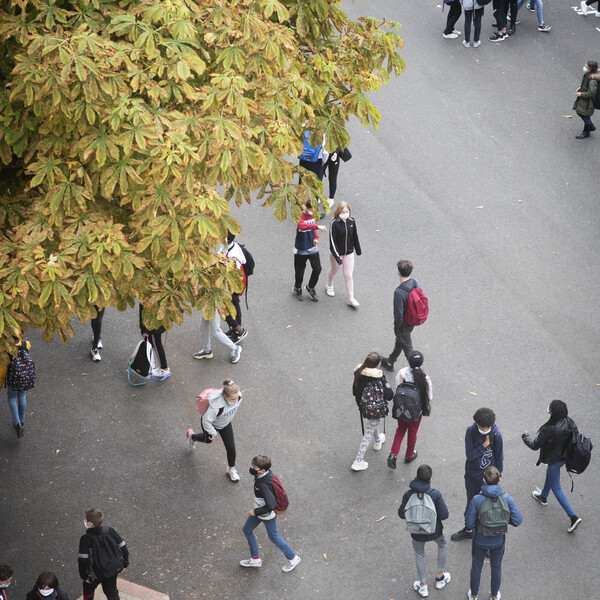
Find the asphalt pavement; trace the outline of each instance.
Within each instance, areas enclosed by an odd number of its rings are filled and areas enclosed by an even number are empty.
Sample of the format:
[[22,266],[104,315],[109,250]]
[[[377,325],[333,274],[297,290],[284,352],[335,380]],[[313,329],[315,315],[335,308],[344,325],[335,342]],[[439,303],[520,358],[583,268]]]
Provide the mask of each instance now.
[[[600,59],[600,19],[579,17],[567,3],[545,2],[543,15],[553,31],[538,33],[535,15],[523,9],[516,35],[498,45],[490,43],[491,7],[486,8],[481,47],[465,49],[458,40],[443,40],[441,4],[419,0],[343,3],[351,18],[365,13],[402,22],[406,71],[373,97],[384,119],[377,132],[350,123],[352,160],[341,165],[336,199],[350,202],[363,249],[355,268],[356,311],[347,305],[341,272],[333,299],[323,293],[328,264],[327,244],[321,243],[322,273],[317,303],[292,299],[294,223],[277,223],[259,204],[232,209],[244,228],[240,237],[257,259],[242,322],[249,332],[239,364],[230,365],[227,350],[215,344],[213,360],[195,361],[191,353],[200,349],[198,313],[167,333],[165,345],[172,377],[134,389],[127,383],[125,368],[139,336],[137,310],[106,309],[101,363],[90,361],[91,326],[74,323],[75,337],[67,343],[44,343],[37,331],[29,334],[40,383],[29,395],[25,438],[17,442],[7,408],[0,426],[0,520],[4,532],[0,560],[14,565],[15,581],[11,598],[23,598],[43,569],[54,570],[72,598],[80,594],[76,555],[85,507],[99,506],[130,547],[131,565],[124,575],[129,581],[169,594],[171,598],[396,600],[419,597],[411,588],[416,574],[410,537],[397,515],[398,503],[421,462],[433,467],[433,485],[442,492],[450,511],[446,534],[461,528],[464,505],[464,433],[477,407],[493,407],[506,444],[503,488],[515,498],[525,518],[521,527],[509,530],[501,590],[503,598],[589,598],[595,593],[598,561],[598,456],[576,481],[574,494],[563,470],[562,486],[583,522],[574,534],[567,534],[568,519],[554,498],[543,508],[529,495],[546,473],[520,439],[523,430],[535,431],[547,419],[546,406],[554,397],[564,400],[581,430],[600,445],[599,390],[599,236],[598,169],[600,134],[576,141],[582,123],[571,109],[586,59]],[[392,297],[397,281],[395,262],[409,258],[430,302],[430,318],[412,334],[415,348],[421,350],[434,387],[433,414],[420,425],[417,462],[390,470],[385,463],[393,435],[393,421],[387,420],[387,440],[381,452],[367,451],[368,470],[356,474],[350,470],[362,434],[351,390],[353,368],[373,349],[387,355],[393,347]],[[269,454],[291,500],[287,516],[278,519],[280,532],[303,560],[289,575],[281,572],[285,558],[258,529],[264,567],[245,571],[237,563],[249,553],[241,529],[252,504],[252,479],[247,470],[254,454]],[[200,428],[193,400],[199,391],[230,377],[240,384],[245,396],[234,422],[241,482],[234,484],[226,476],[225,452],[220,440],[189,452],[185,436],[187,427]],[[462,599],[469,586],[470,544],[450,542],[447,565],[453,580],[443,591],[430,589],[430,598]],[[426,549],[429,580],[435,576],[435,544]],[[480,599],[489,591],[489,569],[484,567]]]

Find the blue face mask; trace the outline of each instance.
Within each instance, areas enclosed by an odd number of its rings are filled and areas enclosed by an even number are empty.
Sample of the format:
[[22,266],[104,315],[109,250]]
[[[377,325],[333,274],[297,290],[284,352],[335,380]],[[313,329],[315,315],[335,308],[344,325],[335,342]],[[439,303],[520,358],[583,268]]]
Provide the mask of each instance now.
[[0,584],[0,588],[8,588],[10,584]]
[[587,67],[585,66],[583,66],[583,73],[587,73],[588,71]]
[[238,403],[236,402],[230,402],[226,400],[226,404],[228,404],[230,406],[234,406]]

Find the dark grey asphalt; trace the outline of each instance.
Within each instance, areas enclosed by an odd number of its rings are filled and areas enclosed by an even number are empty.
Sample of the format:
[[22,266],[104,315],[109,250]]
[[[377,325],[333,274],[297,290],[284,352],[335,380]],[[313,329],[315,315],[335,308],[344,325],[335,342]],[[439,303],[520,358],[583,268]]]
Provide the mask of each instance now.
[[[598,456],[569,496],[583,522],[575,534],[567,535],[567,519],[553,497],[544,509],[529,496],[534,486],[543,484],[543,470],[535,468],[536,456],[519,440],[523,429],[534,431],[545,419],[548,400],[563,398],[581,429],[600,445],[599,392],[598,166],[600,135],[578,142],[579,118],[567,119],[586,59],[600,57],[600,19],[577,17],[568,3],[545,2],[545,18],[553,32],[537,33],[534,15],[524,10],[516,36],[497,46],[488,42],[492,9],[486,9],[482,47],[469,49],[440,35],[445,18],[432,1],[392,0],[346,5],[351,17],[364,13],[396,19],[404,25],[406,72],[374,97],[385,119],[376,133],[351,124],[353,160],[341,167],[338,198],[350,201],[365,253],[356,260],[355,284],[359,310],[347,308],[340,273],[333,300],[323,294],[328,255],[322,245],[321,302],[296,302],[291,298],[293,223],[278,224],[258,205],[237,211],[244,229],[241,237],[258,259],[243,323],[249,331],[239,365],[230,366],[226,351],[216,346],[213,361],[193,361],[191,353],[199,348],[199,315],[168,333],[166,348],[173,376],[166,382],[133,389],[126,383],[125,366],[138,337],[137,312],[106,311],[101,364],[90,362],[90,326],[76,324],[74,340],[46,344],[33,332],[33,355],[40,375],[38,387],[29,395],[26,437],[17,444],[6,407],[0,429],[0,521],[4,530],[0,561],[13,563],[17,575],[12,598],[22,598],[41,570],[52,568],[73,598],[80,592],[76,560],[84,507],[100,506],[131,548],[132,564],[125,576],[131,581],[169,593],[174,600],[201,598],[395,600],[418,597],[411,587],[416,575],[409,537],[395,513],[416,465],[389,470],[385,463],[393,432],[391,421],[382,453],[368,452],[369,470],[356,474],[349,470],[360,439],[359,422],[350,392],[352,370],[371,349],[387,354],[393,346],[391,303],[397,259],[409,257],[430,300],[431,317],[413,336],[434,384],[433,415],[420,426],[417,460],[430,464],[450,509],[447,534],[462,526],[464,431],[477,407],[492,406],[505,439],[505,489],[516,499],[525,517],[522,527],[510,531],[504,563],[503,598],[589,598],[595,593],[598,561]],[[248,554],[241,528],[251,504],[250,458],[259,453],[270,454],[292,501],[279,529],[303,559],[292,574],[282,574],[283,557],[260,531],[264,569],[244,572],[237,563]],[[246,392],[235,423],[241,483],[234,485],[225,476],[225,452],[219,440],[190,454],[184,437],[187,426],[200,427],[192,399],[204,387],[232,376]],[[444,591],[430,590],[430,597],[452,600],[466,597],[471,545],[451,543],[447,566],[453,580]],[[489,568],[485,566],[480,599],[489,589]],[[435,568],[433,547],[426,558],[431,579]]]

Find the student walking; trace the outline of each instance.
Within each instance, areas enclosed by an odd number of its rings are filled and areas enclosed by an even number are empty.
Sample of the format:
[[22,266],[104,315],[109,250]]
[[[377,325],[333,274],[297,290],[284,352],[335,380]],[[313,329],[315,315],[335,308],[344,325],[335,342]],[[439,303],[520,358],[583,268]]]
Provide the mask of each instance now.
[[410,463],[417,458],[419,452],[415,449],[418,430],[423,416],[430,416],[431,410],[430,402],[433,398],[431,378],[421,369],[424,359],[423,354],[418,351],[413,351],[408,355],[409,366],[400,370],[396,377],[396,389],[404,382],[414,385],[419,394],[420,400],[420,413],[417,420],[411,422],[398,419],[397,427],[388,460],[388,467],[396,469],[397,459],[404,436],[408,432],[405,463]]
[[91,352],[91,356],[94,362],[98,362],[101,361],[100,351],[103,347],[101,336],[102,324],[103,317],[105,312],[105,308],[99,309],[95,303],[94,308],[96,311],[96,316],[91,319],[91,325],[93,336]]
[[[99,509],[93,508],[85,511],[84,525],[87,531],[80,537],[78,564],[80,577],[83,581],[83,600],[93,600],[96,587],[100,584],[107,600],[120,600],[116,582],[118,574],[129,566],[129,552],[125,542],[117,532],[111,527],[103,526],[103,512]],[[110,553],[106,551],[110,547]]]
[[17,356],[11,356],[10,362],[7,368],[6,377],[7,398],[12,420],[18,439],[24,437],[25,429],[27,391],[35,386],[36,379],[35,368],[33,361],[29,353],[31,346],[30,342],[21,340],[16,343],[18,350]]
[[590,137],[590,132],[597,130],[592,122],[591,118],[595,111],[594,100],[596,98],[600,77],[598,70],[598,62],[589,59],[583,67],[583,76],[581,85],[576,92],[577,97],[574,103],[573,108],[584,123],[584,128],[582,132],[574,137],[578,139],[582,139]]
[[293,296],[296,300],[303,301],[302,285],[307,262],[310,262],[312,271],[306,289],[310,297],[314,302],[318,302],[319,298],[315,289],[322,269],[320,259],[318,245],[319,238],[318,231],[327,232],[326,228],[316,223],[313,213],[311,201],[309,200],[306,204],[298,222],[294,246],[294,261],[295,281],[293,291]]
[[465,38],[463,41],[463,45],[468,48],[471,46],[471,23],[474,24],[473,48],[478,48],[481,44],[480,38],[482,17],[484,13],[484,7],[479,5],[475,0],[462,0],[465,18]]
[[522,436],[524,442],[530,449],[540,451],[539,458],[535,466],[539,466],[541,462],[547,465],[545,482],[542,490],[536,490],[532,492],[532,497],[543,506],[547,506],[550,490],[554,493],[557,500],[570,519],[569,533],[573,532],[582,521],[575,513],[561,487],[560,482],[560,471],[565,464],[566,452],[571,440],[573,431],[577,430],[576,425],[568,415],[567,405],[562,400],[553,400],[548,407],[549,419],[539,429],[537,435],[533,440],[526,430]]
[[230,350],[230,363],[235,364],[240,361],[242,347],[238,345],[223,332],[220,325],[221,318],[217,308],[215,308],[215,313],[212,319],[206,319],[203,310],[200,328],[200,336],[203,341],[203,348],[199,351],[193,354],[193,359],[213,359],[212,344],[212,338],[213,336]]
[[[495,423],[495,413],[490,408],[480,408],[473,415],[474,422],[465,432],[465,451],[466,455],[465,470],[465,485],[467,500],[465,511],[465,516],[473,497],[480,492],[482,479],[486,470],[490,466],[496,467],[501,474],[503,470],[503,441],[501,433]],[[457,541],[474,538],[472,528],[465,527],[451,535],[451,541]]]
[[33,588],[26,596],[26,600],[69,600],[66,592],[59,588],[59,583],[57,577],[53,572],[45,571],[39,575]]
[[152,378],[158,381],[162,381],[170,377],[171,371],[168,366],[165,352],[161,337],[166,331],[165,327],[161,325],[159,328],[151,330],[146,327],[143,322],[143,305],[140,301],[139,306],[139,325],[142,336],[148,336],[150,342],[156,351],[160,363],[161,364],[153,369],[151,374]]
[[356,309],[360,305],[354,296],[354,289],[353,274],[355,258],[355,254],[360,256],[362,252],[358,238],[356,222],[352,217],[350,208],[347,202],[341,201],[336,208],[330,228],[329,242],[330,246],[330,267],[326,289],[327,296],[335,296],[333,283],[338,270],[342,266],[348,297],[348,305]]
[[226,335],[236,344],[242,341],[247,335],[247,331],[242,328],[242,314],[240,304],[240,297],[246,288],[247,281],[245,269],[246,259],[243,249],[235,240],[235,235],[228,231],[227,244],[227,249],[221,246],[219,250],[229,258],[233,258],[236,262],[237,268],[241,270],[243,281],[243,290],[239,293],[233,292],[231,296],[231,301],[235,309],[235,313],[226,315],[225,320],[230,328]]
[[209,444],[214,440],[218,432],[224,444],[227,453],[228,467],[226,473],[234,483],[241,479],[235,467],[236,457],[236,449],[232,421],[239,408],[242,398],[242,394],[237,384],[232,380],[223,380],[223,388],[214,391],[209,397],[209,405],[201,420],[202,432],[196,434],[190,427],[186,434],[190,447],[196,448],[196,442],[201,442]]
[[275,511],[277,505],[275,493],[273,487],[274,476],[270,469],[272,464],[270,457],[259,455],[253,458],[249,472],[254,478],[254,505],[252,510],[248,511],[248,517],[243,528],[243,532],[248,542],[250,553],[250,558],[241,560],[240,565],[247,568],[258,568],[263,565],[254,531],[262,522],[265,526],[270,540],[284,555],[289,560],[281,569],[285,572],[290,572],[298,565],[301,559],[280,535],[278,531],[276,519],[277,515]]
[[470,588],[468,592],[468,600],[477,600],[480,585],[481,573],[485,557],[488,552],[491,566],[491,591],[490,600],[500,600],[501,568],[505,547],[506,532],[509,524],[515,528],[522,523],[523,518],[514,500],[510,495],[503,493],[500,484],[500,472],[496,467],[490,466],[485,471],[481,493],[474,496],[470,503],[465,516],[466,529],[476,531],[472,544],[472,563],[470,575]]
[[536,12],[538,20],[538,31],[543,32],[548,32],[551,30],[551,26],[546,25],[544,21],[543,14],[543,4],[542,0],[518,0],[518,10],[520,11],[523,5],[527,2],[527,7],[530,12]]
[[362,364],[357,366],[354,371],[354,377],[352,389],[354,397],[360,412],[363,425],[363,435],[356,458],[350,468],[355,471],[360,471],[368,468],[368,462],[364,461],[364,456],[371,441],[375,437],[373,450],[380,451],[385,440],[385,435],[382,430],[385,417],[389,413],[388,403],[393,397],[393,391],[380,368],[381,358],[377,352],[371,352]]
[[[416,478],[411,481],[409,489],[404,495],[398,511],[399,518],[407,520],[407,525],[411,535],[417,570],[419,579],[413,583],[413,589],[418,592],[421,597],[428,597],[428,589],[425,565],[425,543],[429,541],[435,541],[438,547],[437,560],[437,575],[435,579],[437,589],[443,589],[451,580],[450,573],[444,571],[447,554],[447,541],[443,531],[442,521],[448,518],[449,512],[440,492],[431,487],[432,471],[430,465],[420,465],[417,471]],[[433,512],[429,510],[421,511],[417,505],[426,493],[434,504],[435,514],[435,523],[422,524],[410,521],[414,515],[425,513],[433,518]],[[421,531],[425,528],[434,530],[428,533]],[[411,502],[407,515],[407,506]],[[413,499],[416,504],[413,508]]]
[[591,5],[595,3],[597,4],[597,8],[595,16],[600,18],[600,3],[596,0],[581,0],[580,4],[581,6],[581,11],[584,16],[588,16],[587,15],[589,11],[594,9],[590,9]]

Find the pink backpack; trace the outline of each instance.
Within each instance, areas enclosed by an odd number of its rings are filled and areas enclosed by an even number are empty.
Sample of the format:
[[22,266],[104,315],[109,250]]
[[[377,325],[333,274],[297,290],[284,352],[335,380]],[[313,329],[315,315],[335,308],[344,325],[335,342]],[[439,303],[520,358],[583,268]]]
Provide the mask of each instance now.
[[196,408],[199,413],[203,415],[207,412],[209,405],[209,396],[214,392],[218,391],[217,388],[207,388],[201,392],[196,399]]
[[426,320],[428,316],[428,299],[420,288],[415,287],[410,291],[408,299],[407,306],[404,316],[404,321],[410,326],[417,326],[423,324]]

